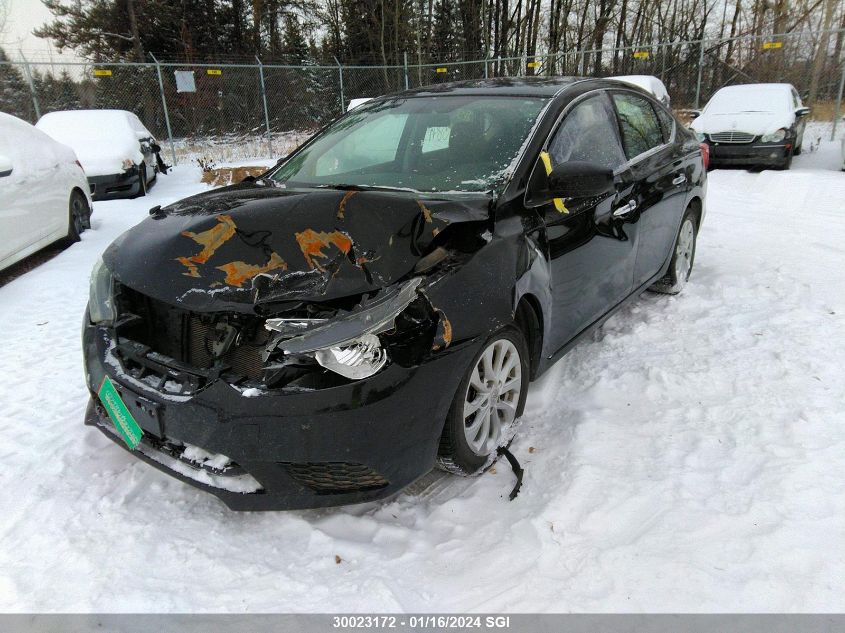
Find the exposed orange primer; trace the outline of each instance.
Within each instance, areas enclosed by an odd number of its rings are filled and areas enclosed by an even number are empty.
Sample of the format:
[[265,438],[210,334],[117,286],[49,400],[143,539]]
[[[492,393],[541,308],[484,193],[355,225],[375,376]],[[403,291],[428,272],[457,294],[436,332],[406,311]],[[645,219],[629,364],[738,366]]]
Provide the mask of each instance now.
[[353,190],[345,193],[341,200],[339,204],[337,216],[338,219],[345,219],[345,213],[346,205],[349,199],[358,193],[358,191]]
[[444,313],[440,309],[435,309],[438,316],[438,320],[437,329],[432,347],[432,351],[438,351],[446,348],[451,344],[452,338],[452,327],[451,323]]
[[422,201],[418,200],[417,199],[417,203],[420,208],[426,222],[431,224],[432,220],[432,216],[431,212],[425,205]]
[[285,270],[288,268],[287,264],[277,253],[273,252],[267,262],[264,266],[248,264],[242,261],[234,261],[216,268],[226,273],[225,283],[232,286],[241,287],[243,283],[251,279],[260,274],[269,272],[275,270]]
[[304,231],[295,233],[295,237],[308,264],[312,269],[325,270],[315,258],[328,259],[328,255],[322,250],[330,245],[333,245],[344,254],[348,254],[352,247],[353,243],[350,237],[346,234],[340,231],[326,232],[318,232],[311,229],[305,229]]
[[208,260],[223,244],[234,236],[236,232],[236,225],[229,215],[222,214],[217,216],[218,224],[207,230],[199,233],[184,231],[180,234],[190,238],[203,247],[198,254],[187,257],[180,257],[175,259],[189,269],[182,275],[193,277],[201,277],[198,267],[199,264],[205,264]]

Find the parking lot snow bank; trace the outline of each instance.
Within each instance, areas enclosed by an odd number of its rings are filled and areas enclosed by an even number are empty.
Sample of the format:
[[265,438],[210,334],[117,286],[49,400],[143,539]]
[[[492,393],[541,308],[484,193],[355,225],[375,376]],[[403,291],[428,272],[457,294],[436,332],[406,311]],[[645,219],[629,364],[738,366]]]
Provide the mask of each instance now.
[[814,154],[798,157],[791,172],[716,171],[711,174],[707,216],[700,238],[692,281],[679,297],[645,294],[533,384],[522,426],[511,448],[527,471],[518,499],[507,501],[514,477],[505,461],[475,480],[430,476],[390,501],[334,510],[233,514],[212,498],[137,461],[81,422],[88,397],[82,375],[79,329],[91,266],[110,240],[146,215],[147,209],[201,189],[198,171],[174,169],[144,199],[95,203],[94,227],[79,244],[0,289],[0,321],[5,325],[0,355],[0,611],[466,611],[769,612],[845,610],[841,581],[845,574],[845,334],[845,176]]

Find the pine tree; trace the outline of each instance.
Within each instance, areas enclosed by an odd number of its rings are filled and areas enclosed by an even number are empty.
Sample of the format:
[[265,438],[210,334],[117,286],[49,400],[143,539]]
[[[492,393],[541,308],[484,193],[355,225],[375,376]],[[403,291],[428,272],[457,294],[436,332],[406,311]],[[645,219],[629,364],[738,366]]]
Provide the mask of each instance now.
[[[29,88],[22,72],[16,64],[0,64],[0,111],[34,122],[34,109]],[[0,62],[8,61],[5,51],[0,47]]]

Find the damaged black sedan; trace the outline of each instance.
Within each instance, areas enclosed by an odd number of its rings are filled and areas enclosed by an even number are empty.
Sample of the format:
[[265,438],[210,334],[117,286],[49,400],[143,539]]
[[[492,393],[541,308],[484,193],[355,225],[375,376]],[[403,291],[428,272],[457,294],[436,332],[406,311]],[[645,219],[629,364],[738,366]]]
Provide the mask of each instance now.
[[83,333],[87,381],[92,397],[85,420],[150,464],[218,496],[232,509],[291,509],[356,503],[390,496],[437,465],[457,474],[481,473],[512,438],[532,380],[629,299],[648,289],[677,294],[689,278],[704,210],[705,175],[698,143],[664,106],[639,89],[613,81],[589,79],[487,80],[443,85],[376,99],[338,119],[261,177],[150,210],[150,217],[112,243],[95,269]]

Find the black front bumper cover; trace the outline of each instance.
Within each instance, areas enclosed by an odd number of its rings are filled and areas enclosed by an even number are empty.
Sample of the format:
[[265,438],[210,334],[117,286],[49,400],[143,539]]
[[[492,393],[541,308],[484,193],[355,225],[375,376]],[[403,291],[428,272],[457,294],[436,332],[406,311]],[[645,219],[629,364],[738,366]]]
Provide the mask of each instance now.
[[[83,338],[88,384],[92,395],[85,421],[128,449],[113,432],[111,423],[99,405],[95,391],[108,374],[147,437],[142,451],[132,451],[136,456],[175,477],[217,496],[232,510],[281,510],[343,505],[387,498],[429,471],[433,466],[444,421],[462,374],[482,341],[454,345],[422,364],[408,369],[393,363],[371,378],[325,389],[309,391],[288,389],[269,390],[259,397],[247,397],[220,378],[188,397],[163,393],[123,372],[107,328],[86,324]],[[161,451],[166,442],[185,443],[232,458],[238,473],[246,473],[259,482],[261,490],[243,493],[204,483],[205,476],[196,476],[148,451]]]

